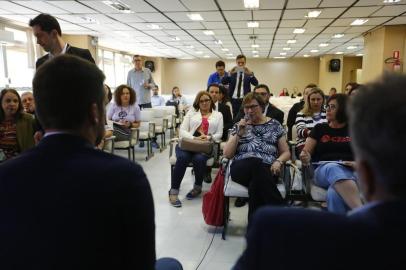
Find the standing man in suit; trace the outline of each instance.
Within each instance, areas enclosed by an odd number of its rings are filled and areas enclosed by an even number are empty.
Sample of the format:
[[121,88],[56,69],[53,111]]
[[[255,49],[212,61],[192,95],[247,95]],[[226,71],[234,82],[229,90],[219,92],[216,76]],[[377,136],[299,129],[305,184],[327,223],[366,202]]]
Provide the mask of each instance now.
[[236,58],[236,66],[232,68],[228,77],[224,77],[222,81],[223,85],[228,85],[228,89],[233,109],[233,115],[237,115],[242,103],[242,99],[247,93],[251,92],[251,85],[258,86],[258,81],[254,74],[251,70],[246,67],[246,59],[245,55],[238,55]]
[[[270,102],[270,96],[271,98],[269,87],[264,84],[260,84],[256,86],[255,85],[254,92],[257,93],[263,97],[267,105],[266,106],[263,113],[265,117],[266,116],[272,118],[276,120],[282,125],[283,125],[284,116],[284,112],[279,109],[274,105]],[[240,121],[245,116],[244,111],[241,107],[240,109],[237,116],[233,119],[233,122],[236,123]]]
[[153,198],[148,180],[141,166],[130,161],[95,149],[103,137],[105,120],[104,105],[103,73],[93,64],[75,56],[61,55],[49,60],[37,71],[33,80],[33,90],[37,106],[36,110],[45,130],[45,135],[37,147],[0,166],[0,269],[155,269],[155,231]]
[[[406,76],[398,74],[385,74],[380,80],[363,86],[353,98],[348,109],[350,117],[349,124],[355,158],[355,165],[359,178],[361,190],[367,203],[363,206],[350,212],[347,217],[331,213],[300,209],[264,208],[257,212],[247,235],[247,247],[235,266],[233,270],[258,269],[313,269],[400,269],[406,265],[406,258],[401,247],[406,242],[406,173],[403,156],[406,152],[406,129],[404,123],[406,116],[406,91]],[[304,243],[304,248],[292,250],[292,245],[286,243]]]
[[36,67],[37,69],[44,63],[48,60],[58,55],[63,54],[72,54],[87,60],[95,64],[95,62],[88,49],[83,49],[72,46],[65,42],[62,38],[62,33],[61,28],[56,18],[48,14],[43,13],[30,20],[29,25],[32,29],[33,33],[37,40],[37,44],[38,44],[48,53],[36,61]]

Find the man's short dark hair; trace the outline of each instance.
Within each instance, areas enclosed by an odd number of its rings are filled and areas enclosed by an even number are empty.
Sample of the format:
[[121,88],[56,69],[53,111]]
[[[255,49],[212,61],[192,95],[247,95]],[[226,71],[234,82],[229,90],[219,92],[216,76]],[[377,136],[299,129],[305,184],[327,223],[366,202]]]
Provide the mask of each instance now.
[[270,93],[270,91],[268,86],[264,84],[260,84],[254,87],[254,93],[256,89],[260,88],[264,88],[267,92],[269,95]]
[[236,61],[239,59],[244,59],[246,62],[246,56],[242,54],[241,54],[236,57]]
[[379,80],[362,86],[356,95],[352,97],[349,105],[350,127],[353,148],[358,159],[368,162],[377,180],[389,194],[405,199],[406,197],[406,173],[404,161],[402,157],[406,152],[406,127],[405,123],[406,115],[406,76],[398,74],[386,74]]
[[41,30],[46,32],[49,33],[53,30],[56,30],[60,37],[62,35],[61,28],[58,22],[55,17],[54,17],[49,14],[42,13],[37,16],[29,21],[29,26],[31,27],[38,26],[42,29]]
[[335,100],[336,100],[338,107],[336,113],[336,121],[343,124],[348,122],[347,110],[348,100],[348,95],[342,94],[336,94],[329,97],[326,103],[328,104],[330,101]]
[[45,129],[53,128],[58,129],[79,130],[89,117],[89,112],[92,104],[96,103],[101,112],[103,112],[104,93],[103,82],[105,78],[104,74],[95,64],[72,55],[63,54],[48,61],[39,68],[36,72],[33,81],[33,91],[36,104],[36,113],[42,125]]
[[215,87],[220,88],[219,84],[215,83],[211,83],[207,88],[207,93],[209,91],[210,87]]
[[219,67],[225,67],[225,63],[221,60],[220,60],[216,62],[215,66],[216,68]]

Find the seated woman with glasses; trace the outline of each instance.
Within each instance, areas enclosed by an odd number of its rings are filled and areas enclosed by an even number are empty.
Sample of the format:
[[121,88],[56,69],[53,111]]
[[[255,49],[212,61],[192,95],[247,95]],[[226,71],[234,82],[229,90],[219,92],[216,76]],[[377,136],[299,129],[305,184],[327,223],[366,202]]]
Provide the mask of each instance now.
[[327,189],[327,206],[329,211],[341,214],[345,214],[348,210],[353,209],[362,205],[357,184],[357,180],[354,170],[354,159],[351,147],[351,139],[348,129],[348,120],[346,112],[346,108],[348,100],[348,96],[343,94],[336,94],[329,98],[326,106],[328,123],[324,123],[316,125],[311,132],[301,153],[300,158],[305,166],[310,165],[310,161],[315,162],[314,180],[316,185],[321,187]]
[[[189,110],[184,118],[180,128],[179,135],[180,139],[185,138],[208,141],[209,140],[220,141],[223,133],[223,117],[221,113],[214,110],[215,106],[211,96],[205,91],[200,91],[195,98],[193,105],[193,109]],[[187,167],[190,162],[192,162],[195,175],[195,181],[193,189],[185,197],[190,200],[195,198],[201,194],[202,190],[202,184],[206,169],[206,163],[209,158],[206,154],[182,150],[177,144],[175,151],[177,160],[175,164],[171,182],[171,188],[169,192],[169,200],[172,206],[181,208],[182,204],[178,197],[180,186],[184,176]]]
[[284,201],[277,187],[277,175],[280,174],[283,163],[290,159],[289,149],[286,140],[284,130],[281,124],[276,120],[263,115],[263,111],[266,105],[265,100],[257,93],[250,92],[244,98],[242,104],[244,109],[245,117],[235,124],[223,151],[226,158],[233,159],[231,166],[231,176],[234,181],[247,187],[249,192],[249,207],[248,218],[250,220],[253,213],[260,207],[266,205],[282,205]]
[[297,113],[295,123],[297,132],[296,155],[298,156],[303,148],[307,137],[309,136],[310,132],[315,125],[321,123],[326,123],[326,113],[323,107],[324,103],[324,94],[322,90],[316,87],[313,87],[307,96],[307,100],[305,102],[303,110]]

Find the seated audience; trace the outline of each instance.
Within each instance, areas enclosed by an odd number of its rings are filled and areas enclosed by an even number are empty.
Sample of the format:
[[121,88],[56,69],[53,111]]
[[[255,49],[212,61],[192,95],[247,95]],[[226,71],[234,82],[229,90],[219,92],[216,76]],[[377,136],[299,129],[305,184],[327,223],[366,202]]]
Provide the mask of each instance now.
[[136,96],[135,92],[132,88],[124,84],[117,87],[114,93],[114,103],[112,103],[107,114],[107,119],[113,121],[113,125],[114,129],[113,133],[116,138],[115,140],[118,141],[128,140],[131,133],[131,128],[135,128],[139,127],[140,123],[140,114],[141,114],[139,106],[136,103]]
[[[299,102],[294,104],[290,110],[289,111],[287,120],[288,134],[288,140],[292,140],[292,128],[294,125],[296,120],[296,116],[298,112],[299,112],[303,109],[305,102],[306,102],[308,93],[310,92],[312,88],[317,87],[317,85],[313,84],[308,84],[303,91],[303,99]],[[301,93],[299,93],[298,96],[301,96]]]
[[218,98],[219,102],[229,107],[232,118],[234,117],[233,114],[232,105],[230,101],[229,94],[228,96],[228,91],[223,85],[219,85],[219,94]]
[[[36,71],[33,81],[33,90],[37,105],[36,111],[45,131],[45,135],[38,146],[5,163],[0,166],[0,252],[1,256],[0,269],[164,269],[161,260],[156,266],[154,208],[152,194],[148,180],[141,166],[122,158],[93,149],[102,139],[104,132],[104,101],[103,84],[104,76],[97,66],[85,60],[67,54],[51,58]],[[168,269],[182,269],[177,262],[177,267]],[[13,104],[20,101],[12,97]]]
[[[263,112],[264,116],[272,118],[276,120],[283,126],[284,112],[279,109],[274,105],[270,102],[270,91],[267,85],[263,84],[260,84],[256,86],[255,85],[254,92],[260,95],[265,101],[265,108]],[[241,107],[238,114],[237,115],[234,119],[234,123],[236,123],[240,121],[245,115],[243,107]]]
[[179,105],[179,110],[182,111],[187,110],[188,106],[188,104],[186,98],[182,95],[181,94],[179,87],[175,86],[172,90],[172,96],[170,100],[171,101],[177,103],[178,107]]
[[263,115],[263,111],[266,105],[265,100],[257,93],[251,92],[245,96],[242,103],[246,117],[242,119],[235,125],[225,146],[223,151],[226,158],[233,159],[231,166],[231,176],[234,181],[244,186],[248,187],[250,199],[248,216],[249,220],[252,215],[259,207],[270,204],[277,205],[283,204],[283,199],[277,187],[278,176],[284,163],[290,159],[290,155],[283,128],[279,122]]
[[288,92],[287,88],[283,88],[280,93],[279,96],[289,96],[289,92]]
[[223,118],[223,135],[221,139],[223,141],[227,141],[228,131],[232,126],[233,125],[232,120],[231,113],[228,107],[220,102],[218,98],[220,94],[219,85],[217,84],[211,84],[208,88],[208,92],[212,99],[215,105],[214,110],[219,112],[222,114]]
[[[406,172],[403,159],[399,158],[406,152],[405,136],[406,132],[404,121],[406,114],[405,106],[406,100],[406,75],[386,74],[378,81],[363,86],[358,94],[351,100],[348,112],[350,117],[349,125],[361,190],[368,203],[344,216],[328,212],[300,209],[267,207],[257,212],[247,235],[247,247],[233,269],[238,270],[256,270],[274,269],[294,270],[299,269],[319,270],[330,269],[402,269],[406,263],[403,247],[406,239],[406,215],[402,214],[406,211]],[[303,243],[303,248],[295,249],[288,243]],[[386,98],[382,103],[382,96]]]
[[297,134],[296,152],[297,156],[298,156],[303,148],[307,137],[312,129],[316,124],[323,123],[327,122],[326,117],[326,113],[323,107],[324,103],[324,95],[322,90],[318,88],[313,88],[307,96],[307,101],[305,102],[303,110],[296,115],[296,120],[295,122]]
[[350,82],[346,84],[345,89],[345,94],[349,95],[351,90],[358,88],[360,85],[358,83],[354,82]]
[[31,114],[24,113],[22,103],[20,97],[15,89],[6,89],[1,90],[0,97],[0,105],[1,103],[0,112],[0,162],[16,157],[17,155],[34,146],[34,130],[35,120]]
[[159,94],[159,89],[158,85],[155,84],[152,89],[153,91],[153,95],[151,97],[151,101],[152,107],[161,106],[165,106],[165,99],[161,96]]
[[24,112],[34,115],[35,115],[35,101],[32,92],[25,92],[21,95],[21,99],[24,110]]
[[354,96],[358,91],[361,87],[363,85],[357,84],[357,87],[353,88],[351,88],[351,89],[348,93],[349,96]]
[[[206,141],[212,139],[215,141],[219,141],[221,139],[223,131],[223,117],[221,113],[217,112],[214,108],[214,103],[210,95],[205,91],[200,91],[197,95],[193,104],[193,108],[186,114],[180,127],[179,134],[180,139],[185,138]],[[192,162],[195,175],[195,181],[193,189],[186,195],[186,199],[193,199],[200,195],[202,191],[202,186],[203,178],[206,172],[206,161],[210,158],[208,155],[201,153],[187,151],[183,150],[177,145],[175,150],[177,158],[171,181],[171,188],[169,192],[169,200],[172,206],[181,208],[182,204],[178,197],[180,186],[184,176],[187,167],[190,162]]]
[[[341,214],[345,214],[350,210],[358,207],[362,205],[357,184],[357,179],[354,170],[354,160],[351,148],[351,138],[349,135],[347,113],[346,111],[348,96],[343,94],[337,94],[329,98],[326,106],[327,110],[327,123],[318,124],[312,130],[299,157],[305,166],[311,165],[310,161],[316,162],[323,161],[323,164],[315,165],[314,178],[315,184],[323,188],[327,189],[327,206],[329,211]],[[333,161],[343,161],[339,164]],[[324,163],[324,161],[332,161]]]

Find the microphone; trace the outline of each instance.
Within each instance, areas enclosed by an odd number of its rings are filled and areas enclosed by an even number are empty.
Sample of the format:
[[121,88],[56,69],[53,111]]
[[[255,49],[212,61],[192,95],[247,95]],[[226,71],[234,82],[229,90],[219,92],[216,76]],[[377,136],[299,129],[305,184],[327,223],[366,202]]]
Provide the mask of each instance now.
[[246,122],[247,122],[251,120],[251,116],[249,114],[245,114],[244,119]]

